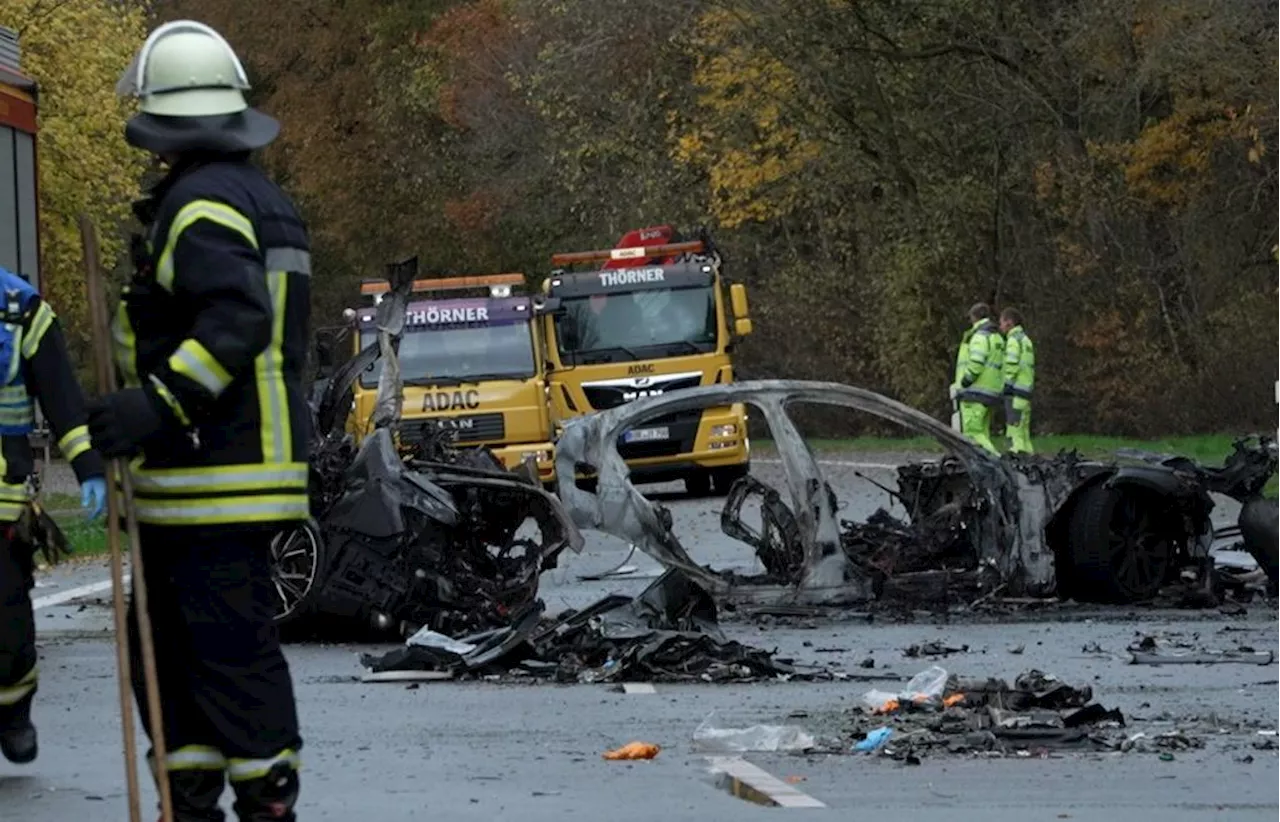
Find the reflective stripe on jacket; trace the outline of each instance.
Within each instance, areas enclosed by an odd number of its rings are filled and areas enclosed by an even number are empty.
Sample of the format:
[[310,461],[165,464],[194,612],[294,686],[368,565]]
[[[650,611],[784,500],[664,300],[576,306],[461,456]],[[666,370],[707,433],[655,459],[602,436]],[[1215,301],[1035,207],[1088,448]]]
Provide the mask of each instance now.
[[209,525],[292,521],[308,517],[308,459],[311,421],[302,386],[310,310],[310,252],[306,227],[285,193],[248,161],[222,159],[179,165],[136,210],[148,226],[147,240],[135,243],[136,274],[125,291],[113,325],[117,362],[126,384],[151,383],[182,429],[144,444],[144,455],[132,463],[138,521],[161,525]]

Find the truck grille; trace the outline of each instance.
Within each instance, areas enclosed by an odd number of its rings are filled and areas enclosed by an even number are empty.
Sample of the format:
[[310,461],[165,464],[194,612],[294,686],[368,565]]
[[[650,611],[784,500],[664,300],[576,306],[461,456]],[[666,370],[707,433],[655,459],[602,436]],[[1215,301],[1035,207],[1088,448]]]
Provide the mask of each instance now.
[[443,428],[457,431],[457,441],[461,443],[489,442],[502,440],[505,435],[504,416],[502,412],[452,417],[436,417],[403,421],[401,428],[401,442],[406,445],[422,442],[425,433]]
[[596,410],[603,410],[615,407],[645,396],[654,396],[685,388],[695,387],[701,384],[701,375],[664,381],[660,376],[651,379],[642,387],[635,387],[612,385],[584,385],[583,390],[590,407]]

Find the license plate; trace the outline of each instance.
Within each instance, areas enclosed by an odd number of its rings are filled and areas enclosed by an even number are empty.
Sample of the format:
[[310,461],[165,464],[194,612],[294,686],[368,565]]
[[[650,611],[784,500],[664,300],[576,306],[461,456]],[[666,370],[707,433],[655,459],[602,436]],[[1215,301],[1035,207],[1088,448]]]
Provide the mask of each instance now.
[[633,429],[624,433],[623,440],[628,443],[658,441],[669,439],[669,427],[655,427],[653,428],[647,428]]

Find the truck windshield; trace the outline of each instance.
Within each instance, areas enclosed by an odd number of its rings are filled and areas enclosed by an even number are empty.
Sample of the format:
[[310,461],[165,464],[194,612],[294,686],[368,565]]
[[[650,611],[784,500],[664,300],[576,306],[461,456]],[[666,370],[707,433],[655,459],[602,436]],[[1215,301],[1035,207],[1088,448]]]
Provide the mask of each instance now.
[[561,355],[575,362],[632,360],[648,357],[710,352],[715,349],[717,324],[714,291],[710,285],[690,288],[616,292],[562,300],[563,312],[555,320],[557,342]]
[[[399,354],[403,379],[408,384],[442,384],[495,379],[528,379],[536,374],[533,344],[529,322],[476,326],[422,329],[408,328],[400,341]],[[376,388],[383,362],[379,359],[361,375],[361,385],[366,388]],[[360,333],[361,348],[377,344],[377,330],[369,329]]]

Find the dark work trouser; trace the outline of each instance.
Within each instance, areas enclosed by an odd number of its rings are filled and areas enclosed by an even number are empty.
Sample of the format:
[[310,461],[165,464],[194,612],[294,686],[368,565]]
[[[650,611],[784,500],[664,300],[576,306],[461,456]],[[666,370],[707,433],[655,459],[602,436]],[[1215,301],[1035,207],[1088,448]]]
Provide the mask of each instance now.
[[[237,795],[236,809],[242,820],[293,819],[292,806],[296,802],[298,753],[301,746],[292,681],[274,621],[276,595],[271,577],[269,543],[278,526],[169,527],[141,525],[140,529],[172,792],[178,820],[222,820],[216,805],[225,773]],[[151,735],[134,607],[131,602],[129,618],[133,687],[144,729]]]
[[31,704],[37,687],[35,628],[30,592],[34,586],[34,558],[30,548],[13,544],[8,535],[11,523],[0,523],[0,731],[24,725],[29,721]]

